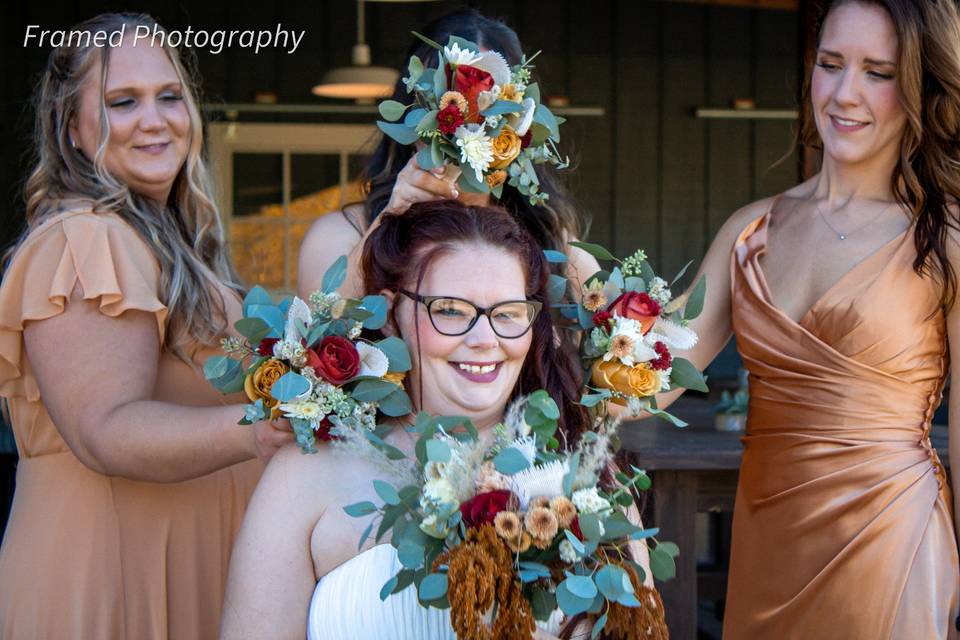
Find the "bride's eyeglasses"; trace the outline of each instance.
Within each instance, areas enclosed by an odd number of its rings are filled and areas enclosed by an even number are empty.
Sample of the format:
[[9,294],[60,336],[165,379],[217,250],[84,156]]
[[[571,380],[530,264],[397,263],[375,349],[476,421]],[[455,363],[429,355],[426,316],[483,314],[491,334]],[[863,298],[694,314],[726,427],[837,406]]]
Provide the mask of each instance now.
[[433,327],[441,334],[453,337],[463,335],[471,330],[481,315],[486,315],[495,334],[502,338],[510,339],[522,337],[529,329],[542,307],[541,302],[529,300],[504,301],[487,308],[481,307],[465,299],[448,296],[425,296],[399,288],[400,293],[417,302],[424,304]]

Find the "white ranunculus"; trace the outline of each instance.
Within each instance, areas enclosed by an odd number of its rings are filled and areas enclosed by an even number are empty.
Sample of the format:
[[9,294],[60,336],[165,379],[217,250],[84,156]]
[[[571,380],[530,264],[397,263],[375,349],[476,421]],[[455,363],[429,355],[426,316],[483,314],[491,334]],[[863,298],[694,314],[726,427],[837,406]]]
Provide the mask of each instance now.
[[534,113],[536,109],[536,102],[531,98],[525,98],[522,102],[523,111],[519,114],[511,114],[508,118],[511,126],[518,136],[522,137],[527,134],[533,121]]
[[477,182],[483,183],[483,172],[487,170],[493,159],[492,141],[485,133],[481,124],[470,124],[459,126],[455,133],[456,144],[460,148],[461,156],[461,165],[467,164],[474,170]]
[[382,377],[387,373],[389,365],[388,359],[385,353],[377,347],[364,342],[357,342],[356,346],[360,359],[360,368],[358,374],[360,376]]
[[571,499],[580,514],[589,514],[602,512],[610,509],[610,503],[604,498],[599,495],[596,486],[575,491],[572,496]]
[[576,551],[570,541],[565,538],[560,544],[558,549],[561,560],[568,564],[573,564],[578,558]]
[[448,46],[443,47],[443,53],[447,61],[453,65],[473,65],[482,58],[480,54],[469,49],[461,49],[459,43],[455,42]]

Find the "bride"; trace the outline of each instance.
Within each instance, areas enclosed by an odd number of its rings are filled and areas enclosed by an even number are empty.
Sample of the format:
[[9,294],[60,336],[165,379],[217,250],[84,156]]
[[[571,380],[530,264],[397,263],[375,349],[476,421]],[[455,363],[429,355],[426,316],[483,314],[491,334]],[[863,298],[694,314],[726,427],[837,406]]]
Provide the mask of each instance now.
[[[590,424],[578,403],[578,364],[556,350],[547,297],[547,267],[540,249],[506,212],[448,200],[415,204],[402,216],[387,216],[365,244],[362,262],[365,291],[384,294],[391,305],[389,330],[404,340],[413,357],[407,384],[416,409],[436,415],[466,415],[488,439],[512,398],[543,388],[564,408],[558,426],[571,445]],[[293,445],[275,455],[256,490],[233,551],[220,638],[399,639],[454,638],[448,611],[421,608],[413,586],[380,602],[379,590],[400,567],[393,547],[368,540],[358,551],[357,544],[368,521],[347,516],[343,506],[373,498],[372,479],[387,479],[385,472],[369,460],[349,456],[335,446],[323,447],[317,455],[303,455]],[[412,456],[413,436],[397,427],[386,440]],[[647,548],[638,542],[633,554],[648,569]],[[553,638],[539,629],[534,638]],[[575,628],[589,635],[589,623]]]

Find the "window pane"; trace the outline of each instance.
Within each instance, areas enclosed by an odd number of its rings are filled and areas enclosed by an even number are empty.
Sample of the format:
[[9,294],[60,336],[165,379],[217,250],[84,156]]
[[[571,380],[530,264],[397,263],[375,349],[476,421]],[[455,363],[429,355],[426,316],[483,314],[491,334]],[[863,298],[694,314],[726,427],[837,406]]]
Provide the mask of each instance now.
[[284,234],[285,230],[282,217],[270,219],[246,218],[234,219],[230,227],[231,235],[230,245],[232,258],[239,274],[247,286],[258,285],[276,291],[285,289],[284,273],[285,269]]
[[[235,153],[233,157],[233,217],[268,214],[277,215],[275,207],[282,204],[282,154],[251,153]],[[269,213],[263,209],[268,207]]]

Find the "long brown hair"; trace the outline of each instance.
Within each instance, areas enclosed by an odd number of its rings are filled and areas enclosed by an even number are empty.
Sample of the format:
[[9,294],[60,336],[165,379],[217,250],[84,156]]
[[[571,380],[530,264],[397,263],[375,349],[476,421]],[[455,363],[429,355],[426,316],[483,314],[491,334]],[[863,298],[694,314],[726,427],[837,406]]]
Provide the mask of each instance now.
[[[515,216],[542,248],[564,251],[567,241],[584,236],[585,230],[572,198],[554,168],[546,163],[535,166],[542,192],[549,194],[549,201],[539,206],[530,205],[528,198],[512,187],[506,186],[498,204]],[[523,51],[517,34],[505,23],[485,16],[473,9],[462,9],[443,15],[424,27],[420,32],[434,41],[445,44],[452,34],[477,43],[481,47],[500,52],[510,65],[520,64]],[[363,204],[367,225],[380,214],[388,203],[399,173],[416,150],[410,145],[401,145],[383,134],[361,178],[367,195]],[[414,38],[403,60],[403,72],[411,55],[415,55],[425,62],[436,64],[436,51],[419,39]],[[411,99],[401,78],[396,83],[392,99],[407,105]]]
[[[951,309],[957,297],[957,275],[947,256],[946,246],[949,229],[960,230],[957,216],[950,208],[960,202],[960,17],[954,0],[835,0],[823,6],[817,24],[817,45],[822,35],[824,23],[834,9],[850,2],[875,5],[884,8],[891,19],[898,37],[899,49],[896,78],[902,106],[907,116],[907,125],[901,141],[899,159],[891,177],[891,188],[897,201],[910,211],[915,224],[914,239],[917,255],[913,266],[918,275],[934,275],[941,283],[941,305],[946,310]],[[799,132],[800,143],[811,148],[823,149],[810,108],[811,72],[804,76],[803,97],[804,115]]]
[[548,283],[549,272],[543,252],[529,234],[504,210],[497,208],[468,206],[454,199],[416,203],[401,215],[386,215],[364,244],[361,261],[364,278],[364,291],[375,294],[383,290],[396,291],[404,287],[417,291],[431,261],[465,244],[480,243],[504,249],[518,258],[526,275],[526,298],[542,302],[544,309],[535,319],[532,328],[532,344],[510,399],[541,389],[546,390],[561,408],[559,427],[569,447],[577,442],[581,433],[589,428],[589,419],[579,401],[580,368],[573,354],[558,346],[549,308]]
[[[110,133],[103,93],[112,48],[79,41],[52,50],[34,97],[35,123],[33,169],[25,185],[26,229],[18,244],[7,251],[4,262],[8,261],[30,232],[61,209],[65,200],[87,203],[95,213],[114,213],[131,225],[151,249],[160,266],[161,280],[159,296],[168,309],[164,346],[189,363],[187,347],[190,343],[212,344],[226,327],[223,299],[216,287],[217,282],[239,292],[241,287],[230,262],[212,182],[203,157],[202,119],[191,65],[185,64],[176,49],[164,43],[164,48],[180,80],[191,126],[188,153],[164,206],[138,194],[114,177],[104,165],[104,153]],[[88,73],[99,62],[99,79],[101,136],[95,158],[88,158],[70,143],[69,126],[78,113],[81,89]],[[163,31],[150,16],[143,14],[114,13],[100,15],[74,26],[70,31],[111,33],[125,26],[128,38],[138,25]]]

